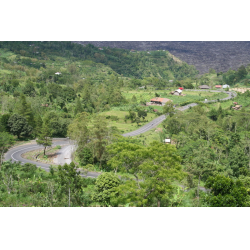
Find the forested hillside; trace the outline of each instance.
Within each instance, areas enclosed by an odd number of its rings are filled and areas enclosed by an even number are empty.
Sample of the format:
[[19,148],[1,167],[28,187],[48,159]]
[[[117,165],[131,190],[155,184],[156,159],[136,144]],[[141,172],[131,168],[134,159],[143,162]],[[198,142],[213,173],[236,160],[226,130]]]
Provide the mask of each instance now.
[[[208,73],[198,77],[198,71],[193,67],[181,61],[167,51],[140,52],[121,49],[101,48],[90,45],[85,46],[69,42],[0,42],[0,206],[78,206],[250,206],[250,172],[250,112],[249,92],[246,88],[250,86],[250,66],[242,66],[224,73],[210,69]],[[6,151],[12,146],[33,139],[44,148],[40,151],[22,155],[33,161],[52,163],[48,151],[52,151],[56,154],[61,147],[52,147],[52,137],[69,137],[75,145],[72,164],[50,166],[49,174],[31,164],[3,162]],[[168,115],[166,120],[157,127],[132,138],[123,137],[122,134],[135,130],[162,114]],[[233,87],[240,87],[245,90],[233,100],[220,101],[228,94],[209,91],[219,88],[224,84],[229,84],[229,90]],[[84,173],[90,171],[102,173],[97,179],[80,178],[79,169]],[[157,104],[147,105],[153,97],[167,98],[171,100],[162,106]],[[179,112],[178,107],[197,102],[198,106]],[[208,90],[204,92],[193,90],[207,84]],[[180,87],[184,88],[182,95],[174,95],[173,92]],[[202,103],[205,99],[217,101],[212,103]],[[166,138],[171,140],[171,144],[164,144]]]
[[79,41],[78,43],[85,45],[89,43],[99,47],[104,47],[130,49],[139,50],[137,51],[167,50],[182,60],[191,65],[194,65],[200,72],[200,74],[208,73],[209,69],[213,68],[217,71],[221,71],[225,72],[231,69],[235,70],[242,65],[246,66],[246,65],[250,63],[250,53],[249,55],[250,41]]
[[[42,60],[49,58],[53,61],[55,60],[55,56],[58,56],[73,60],[81,59],[82,60],[90,60],[94,62],[104,64],[112,68],[117,73],[121,75],[137,78],[148,77],[153,76],[165,79],[171,78],[190,77],[195,76],[198,72],[194,67],[180,61],[175,60],[170,56],[168,52],[162,51],[155,51],[151,53],[141,52],[132,52],[128,50],[122,49],[98,48],[90,44],[84,47],[78,44],[67,42],[0,42],[0,48],[6,48],[22,56],[30,57]],[[40,64],[36,64],[31,67],[39,68]],[[29,64],[31,62],[23,61],[25,65]]]

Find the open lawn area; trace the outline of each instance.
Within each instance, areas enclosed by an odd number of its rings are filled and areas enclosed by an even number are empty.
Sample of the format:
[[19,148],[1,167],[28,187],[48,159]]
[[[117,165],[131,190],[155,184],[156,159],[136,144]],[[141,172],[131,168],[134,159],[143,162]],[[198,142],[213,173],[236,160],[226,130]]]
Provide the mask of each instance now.
[[[130,119],[129,121],[128,119],[126,123],[124,119],[126,117],[124,116],[129,114],[130,113],[126,111],[122,111],[112,110],[111,111],[103,112],[99,114],[106,117],[111,117],[107,119],[110,127],[113,126],[117,127],[121,132],[121,133],[125,133],[138,129],[140,126],[137,125],[137,123],[131,123]],[[156,115],[152,113],[148,113],[147,116],[144,121],[141,118],[141,126],[149,122],[157,117]]]
[[130,101],[134,95],[136,98],[136,102],[139,103],[144,102],[148,102],[153,98],[156,96],[156,92],[161,97],[170,99],[175,103],[173,104],[178,104],[189,101],[193,100],[196,101],[204,101],[205,99],[209,100],[220,99],[227,97],[227,94],[223,93],[219,93],[207,91],[185,91],[184,89],[183,94],[186,96],[175,96],[170,94],[170,90],[159,90],[153,91],[140,90],[132,91],[123,91],[122,93],[125,98]]

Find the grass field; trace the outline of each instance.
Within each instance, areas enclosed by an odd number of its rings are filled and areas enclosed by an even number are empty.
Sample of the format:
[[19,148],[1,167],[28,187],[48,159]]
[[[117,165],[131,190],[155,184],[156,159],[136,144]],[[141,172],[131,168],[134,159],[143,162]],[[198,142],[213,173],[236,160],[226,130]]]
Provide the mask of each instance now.
[[148,102],[157,95],[156,94],[156,93],[160,95],[160,97],[171,99],[174,103],[175,104],[180,104],[180,103],[192,100],[197,101],[202,101],[206,99],[208,100],[221,99],[227,97],[227,94],[223,93],[218,93],[206,91],[185,91],[184,89],[183,94],[187,96],[175,96],[170,94],[170,90],[162,90],[158,91],[158,90],[154,91],[140,90],[136,90],[132,91],[123,91],[122,93],[125,98],[130,101],[131,101],[132,97],[135,96],[137,100],[137,103],[140,103],[144,101]]
[[[119,119],[116,121],[112,121],[111,119],[107,119],[108,122],[110,127],[113,126],[117,127],[121,132],[121,133],[125,133],[138,129],[140,126],[136,126],[138,125],[135,123],[131,123],[130,119],[129,121],[128,119],[126,123],[124,120],[125,116],[126,115],[130,114],[126,111],[122,111],[112,110],[111,111],[103,112],[99,114],[107,117],[108,116],[115,116]],[[147,116],[144,121],[141,119],[141,127],[142,126],[147,123],[156,118],[156,115],[152,113],[148,113]]]

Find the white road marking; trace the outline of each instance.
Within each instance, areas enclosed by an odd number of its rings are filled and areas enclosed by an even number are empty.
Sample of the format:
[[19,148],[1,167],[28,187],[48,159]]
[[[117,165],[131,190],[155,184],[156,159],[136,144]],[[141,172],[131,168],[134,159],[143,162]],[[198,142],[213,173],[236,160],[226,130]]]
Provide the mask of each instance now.
[[33,148],[36,147],[40,147],[38,146],[32,146],[34,147],[30,147],[19,149],[21,150],[16,151],[11,154],[11,158],[15,161],[19,161],[13,157],[14,154],[25,149]]

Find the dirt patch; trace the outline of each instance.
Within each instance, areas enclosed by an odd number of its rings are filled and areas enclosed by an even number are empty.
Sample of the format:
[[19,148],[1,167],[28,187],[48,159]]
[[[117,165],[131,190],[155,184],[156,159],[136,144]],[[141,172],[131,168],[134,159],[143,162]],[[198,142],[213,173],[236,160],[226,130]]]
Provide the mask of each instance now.
[[238,92],[244,93],[248,90],[250,90],[250,88],[232,88],[230,89]]
[[54,164],[54,159],[57,158],[58,154],[58,151],[61,149],[57,147],[54,147],[47,150],[46,149],[46,154],[44,157],[44,150],[42,149],[38,149],[27,152],[22,154],[21,156],[26,159],[38,162],[49,164]]
[[158,128],[154,131],[157,132],[162,132],[163,131],[162,128]]

